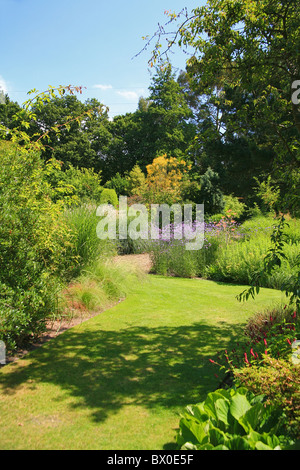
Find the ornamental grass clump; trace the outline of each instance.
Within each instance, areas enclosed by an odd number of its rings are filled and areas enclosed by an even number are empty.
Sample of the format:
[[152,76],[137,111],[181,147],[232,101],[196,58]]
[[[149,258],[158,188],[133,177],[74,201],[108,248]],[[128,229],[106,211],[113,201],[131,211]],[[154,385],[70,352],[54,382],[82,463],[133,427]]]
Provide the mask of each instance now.
[[92,263],[87,267],[81,273],[67,288],[63,294],[70,310],[76,315],[76,311],[100,311],[105,308],[126,297],[131,288],[143,279],[142,273],[137,269],[118,265],[108,258],[107,260],[98,260]]
[[110,256],[116,253],[117,247],[115,240],[101,240],[97,235],[96,229],[99,219],[96,214],[96,206],[87,204],[66,209],[64,213],[64,218],[69,230],[71,239],[71,243],[68,247],[66,255],[64,259],[65,265],[65,270],[69,280],[78,276],[91,264],[100,259],[106,260]]

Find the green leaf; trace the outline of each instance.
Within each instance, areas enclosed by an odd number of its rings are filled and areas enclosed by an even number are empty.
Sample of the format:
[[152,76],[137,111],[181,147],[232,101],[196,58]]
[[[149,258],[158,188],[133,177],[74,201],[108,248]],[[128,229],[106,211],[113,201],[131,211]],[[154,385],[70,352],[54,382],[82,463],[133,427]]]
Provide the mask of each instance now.
[[230,439],[227,443],[229,450],[251,450],[251,446],[249,442],[245,437],[239,436],[234,436],[234,437]]
[[180,429],[178,434],[177,439],[178,444],[182,445],[186,442],[189,442],[193,444],[201,443],[203,439],[207,436],[207,429],[206,422],[201,423],[197,422],[195,418],[187,418],[183,417],[180,421]]
[[217,390],[217,391],[208,394],[204,404],[204,409],[209,415],[210,416],[216,420],[218,420],[217,412],[215,406],[217,400],[220,399],[224,399],[226,394],[222,392],[226,392],[229,398],[229,393],[224,390]]
[[200,404],[192,405],[188,406],[186,409],[188,413],[189,413],[193,416],[199,421],[205,421],[209,418],[208,417],[207,413],[205,413],[203,403],[198,403]]
[[255,430],[259,428],[260,423],[264,422],[263,416],[265,408],[264,407],[261,403],[256,403],[256,404],[246,411],[244,415],[239,417],[239,421],[242,425],[246,431],[247,433],[251,431],[251,429]]
[[229,424],[228,420],[229,408],[229,403],[223,399],[218,399],[217,401],[216,399],[215,407],[218,420],[222,421],[224,424],[228,426]]
[[235,419],[239,421],[239,420],[251,407],[251,406],[248,400],[245,395],[242,395],[238,393],[236,395],[232,396],[232,401],[230,407],[230,412]]
[[211,426],[209,430],[209,442],[215,447],[221,445],[226,445],[228,439],[225,433],[219,429],[213,426]]
[[258,441],[255,445],[255,449],[258,450],[273,450],[273,448],[267,445],[260,441]]

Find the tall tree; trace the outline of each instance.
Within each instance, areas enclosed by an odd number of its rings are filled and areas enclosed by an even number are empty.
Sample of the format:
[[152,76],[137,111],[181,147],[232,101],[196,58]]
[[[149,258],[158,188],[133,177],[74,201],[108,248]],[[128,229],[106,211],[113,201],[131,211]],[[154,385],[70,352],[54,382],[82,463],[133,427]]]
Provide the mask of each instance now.
[[[66,168],[70,164],[81,169],[81,167],[92,168],[99,170],[101,165],[101,157],[104,152],[110,137],[107,127],[108,117],[100,102],[94,99],[88,100],[84,103],[79,100],[75,95],[66,95],[61,97],[56,96],[42,106],[33,107],[32,111],[36,114],[36,120],[32,124],[30,131],[32,134],[37,133],[44,133],[50,130],[47,136],[48,142],[41,156],[46,160],[52,157],[64,162]],[[55,131],[51,130],[53,127]]]
[[103,162],[102,175],[107,178],[118,172],[122,174],[132,169],[135,164],[139,165],[143,171],[146,171],[146,166],[151,163],[156,156],[163,154],[177,158],[186,158],[187,150],[194,135],[194,127],[191,121],[192,112],[187,102],[184,90],[178,82],[170,66],[157,69],[149,89],[149,97],[140,99],[138,108],[135,113],[129,113],[124,116],[117,116],[110,125],[112,137],[107,156]]
[[151,132],[150,140],[154,142],[155,155],[166,153],[178,158],[182,157],[186,157],[186,152],[190,141],[194,134],[194,128],[191,122],[192,112],[185,93],[172,70],[171,66],[169,65],[157,69],[156,75],[153,78],[152,83],[149,89],[151,93],[149,97],[150,102],[145,119],[145,124]]
[[[292,199],[295,205],[299,205],[299,187],[297,192],[299,181],[300,144],[299,140],[300,128],[300,107],[299,100],[292,100],[292,91],[300,79],[300,62],[299,58],[300,42],[300,6],[298,0],[243,0],[209,0],[205,6],[193,10],[191,16],[187,16],[177,29],[175,36],[171,37],[167,49],[176,41],[192,50],[193,55],[187,62],[189,74],[196,85],[200,83],[210,95],[217,82],[233,89],[238,88],[252,97],[253,109],[249,117],[249,106],[246,100],[231,116],[232,129],[235,122],[248,122],[248,127],[262,128],[264,140],[263,145],[270,145],[276,154],[273,170],[277,179],[281,183],[282,193],[288,194],[286,201],[290,206]],[[157,57],[162,55],[158,44],[154,54]],[[159,35],[166,33],[161,29]],[[257,146],[261,143],[258,139]]]
[[[208,93],[201,83],[197,83],[197,86],[192,82],[188,73],[182,73],[179,78],[180,82],[185,89],[194,114],[194,122],[197,136],[192,143],[190,150],[191,157],[195,163],[194,168],[195,172],[203,174],[210,167],[220,175],[220,182],[222,189],[225,193],[245,198],[249,201],[253,195],[252,189],[254,182],[254,178],[270,172],[275,155],[272,147],[265,137],[264,132],[265,126],[255,126],[255,121],[251,119],[253,114],[254,100],[252,94],[246,93],[239,87],[232,88],[216,82],[215,87]],[[246,119],[238,118],[238,110],[247,103],[248,109]]]

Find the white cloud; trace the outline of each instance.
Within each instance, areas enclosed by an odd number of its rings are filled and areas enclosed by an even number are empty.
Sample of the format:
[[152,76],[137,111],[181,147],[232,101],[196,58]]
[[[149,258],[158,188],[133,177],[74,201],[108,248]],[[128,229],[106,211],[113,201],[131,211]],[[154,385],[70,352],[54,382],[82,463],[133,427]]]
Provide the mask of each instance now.
[[133,91],[129,91],[123,90],[125,91],[117,91],[117,94],[123,97],[128,100],[138,100],[139,96],[138,93],[137,93]]
[[8,90],[7,89],[7,85],[5,81],[1,75],[0,76],[0,91],[1,91],[5,92],[3,93],[6,94]]
[[114,88],[112,86],[112,85],[96,84],[92,87],[95,88],[100,89],[105,91],[106,90]]

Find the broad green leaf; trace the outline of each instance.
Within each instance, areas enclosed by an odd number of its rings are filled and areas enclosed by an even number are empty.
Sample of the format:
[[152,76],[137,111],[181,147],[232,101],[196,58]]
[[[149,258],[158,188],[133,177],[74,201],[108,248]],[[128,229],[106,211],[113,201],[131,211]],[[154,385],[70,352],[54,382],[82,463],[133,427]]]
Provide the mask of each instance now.
[[189,442],[187,442],[179,449],[184,450],[197,450],[198,448],[199,447]]
[[231,450],[251,450],[251,446],[247,438],[240,436],[234,436],[234,437],[229,440],[228,439],[227,445],[230,451]]
[[263,435],[264,441],[265,443],[273,449],[274,449],[279,446],[280,448],[280,443],[279,438],[275,435],[273,435],[265,433]]
[[209,415],[215,419],[218,419],[217,414],[216,407],[215,409],[215,404],[218,399],[225,399],[227,394],[228,400],[230,396],[228,392],[226,393],[222,393],[227,391],[223,390],[217,390],[217,391],[208,394],[204,404],[204,409]]
[[238,393],[236,395],[232,396],[232,401],[230,407],[230,412],[235,419],[239,421],[240,417],[242,417],[251,407],[251,406],[248,400],[245,395],[242,395]]
[[218,420],[222,421],[224,424],[228,426],[229,424],[228,420],[229,408],[229,403],[223,399],[218,399],[217,401],[216,399],[215,407]]
[[248,434],[251,430],[255,430],[259,428],[260,423],[263,423],[264,421],[263,415],[265,410],[264,406],[260,403],[256,403],[256,404],[246,411],[244,415],[239,418],[239,421],[242,425]]
[[258,441],[255,445],[255,449],[258,450],[273,450],[273,448],[267,445],[260,441]]
[[228,448],[224,446],[219,446],[215,447],[211,444],[209,443],[207,443],[202,445],[196,446],[197,450],[228,450]]
[[[193,444],[201,443],[203,439],[207,436],[207,427],[206,423],[198,423],[194,418],[190,419],[182,418],[180,421],[180,435],[184,442],[190,442]],[[180,438],[178,438],[178,443],[180,443]]]
[[209,418],[208,417],[207,413],[205,413],[203,403],[198,403],[200,404],[192,405],[191,405],[186,408],[188,413],[189,413],[193,416],[199,421],[205,421]]
[[213,426],[212,425],[209,429],[209,441],[213,446],[226,445],[228,439],[225,433],[219,429]]

